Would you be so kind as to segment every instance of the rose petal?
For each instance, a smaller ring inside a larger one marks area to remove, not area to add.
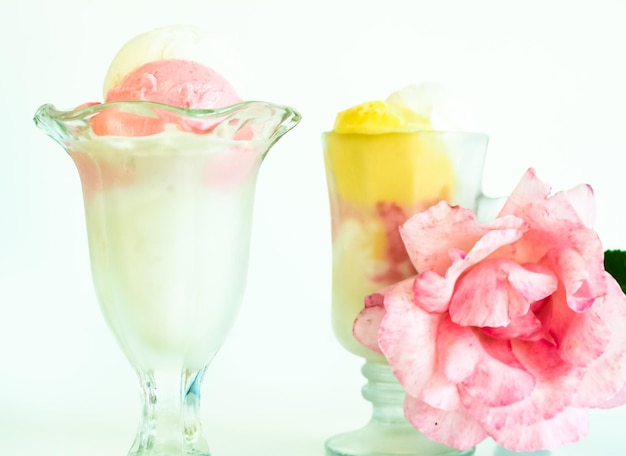
[[[509,286],[506,272],[500,266],[501,260],[486,260],[473,268],[458,282],[450,303],[449,311],[453,322],[462,326],[493,327],[507,326],[510,322],[509,309],[515,309],[522,314],[528,311],[530,304],[518,293]]]
[[[513,369],[514,364],[508,361],[499,364],[486,358],[485,376],[478,377],[474,384],[466,382],[459,386],[459,393],[463,404],[472,415],[491,429],[501,429],[506,427],[522,425],[527,426],[554,417],[570,406],[581,383],[582,371],[562,361],[558,355],[556,347],[544,340],[534,342],[511,341],[511,356],[522,366],[526,373],[520,369],[518,373]],[[523,394],[512,392],[518,381],[524,389]],[[513,394],[517,400],[506,404],[507,394]],[[526,374],[533,378],[534,386],[530,392],[528,389],[530,384]],[[495,396],[504,404],[499,407],[491,395]],[[493,381],[494,389],[490,392],[489,387]],[[500,380],[498,376],[507,377]],[[483,384],[486,380],[490,384]]]
[[[515,246],[515,250],[510,252],[509,257],[521,263],[539,263],[548,252],[557,252],[564,248],[570,248],[579,252],[584,258],[595,263],[602,258],[602,247],[596,233],[591,230],[584,225],[577,213],[563,194],[558,194],[543,201],[531,202],[517,211],[515,215],[521,218],[528,224],[529,230]]]
[[[436,346],[432,343],[436,338],[438,325],[443,317],[439,315],[426,313],[412,302],[411,279],[407,279],[380,291],[384,298],[386,314],[381,324],[379,335],[379,345],[390,364],[394,373],[408,394],[419,392],[427,385],[436,366]]]
[[[511,214],[518,214],[521,208],[532,202],[545,200],[549,196],[551,189],[549,185],[538,179],[533,168],[529,168],[506,201],[500,213],[500,216]]]
[[[541,321],[537,318],[533,312],[528,312],[525,314],[515,318],[511,318],[510,322],[507,326],[499,327],[487,327],[481,328],[482,332],[490,337],[502,340],[520,339],[525,340],[539,340],[547,337]]]
[[[418,393],[415,397],[433,407],[451,412],[459,406],[460,400],[457,389],[457,383],[464,380],[475,372],[483,350],[479,340],[473,329],[459,326],[453,323],[447,317],[439,322],[435,341],[437,353],[437,359],[429,380]]]
[[[539,264],[524,264],[517,267],[511,267],[508,271],[508,280],[512,287],[517,291],[528,301],[532,303],[538,302],[543,300],[557,290],[558,283],[558,279],[552,270]]]
[[[367,348],[378,353],[382,353],[378,343],[378,335],[381,323],[386,313],[384,306],[370,306],[363,309],[358,315],[353,326],[353,335],[359,342]]]
[[[585,300],[589,298],[593,299],[605,293],[606,287],[602,279],[604,253],[598,235],[584,224],[564,193],[561,192],[541,203],[532,203],[519,210],[517,215],[525,220],[530,228],[523,238],[515,244],[514,259],[521,263],[538,263],[548,260],[547,266],[555,270],[556,275],[565,279],[569,297]],[[576,260],[574,255],[579,255],[580,260]],[[560,258],[566,254],[568,258]]]
[[[563,192],[564,195],[577,213],[586,227],[591,228],[594,226],[595,218],[595,206],[594,193],[591,186],[584,184]]]
[[[499,408],[522,401],[530,396],[536,383],[534,378],[519,362],[513,354],[508,341],[500,341],[483,338],[481,357],[473,375],[464,380],[459,386],[459,394],[463,403],[474,416],[482,421],[484,417],[479,413],[475,415],[474,411],[479,403],[478,408]]]
[[[555,269],[567,292],[567,301],[569,306],[576,312],[582,312],[591,307],[597,298],[605,293],[606,291],[603,265],[590,263],[589,259],[584,257],[578,252],[571,248],[565,248],[551,252],[550,257]]]
[[[501,446],[515,452],[532,452],[542,449],[553,449],[560,446],[576,442],[587,435],[589,427],[589,414],[587,409],[574,409],[568,408],[554,417],[527,425],[518,426],[512,425],[498,429],[487,429],[492,438]]]
[[[456,288],[452,297],[449,310],[452,320],[459,325],[485,327],[503,327],[508,325],[512,318],[516,318],[526,314],[529,310],[532,302],[540,300],[548,296],[556,290],[557,280],[552,274],[532,271],[510,260],[495,259],[482,261],[469,270],[456,284]]]
[[[417,399],[407,396],[405,403],[405,414],[410,423],[422,432],[425,436],[434,441],[441,442],[451,447],[461,450],[466,450],[478,444],[488,436],[480,422],[475,419],[460,405],[452,411],[446,411],[432,407]]]
[[[608,409],[620,406],[626,404],[626,384],[624,384],[620,390],[616,394],[612,396],[607,400],[595,406],[597,408],[604,409]]]
[[[594,312],[575,313],[568,306],[565,312],[572,312],[567,318],[568,322],[567,329],[564,329],[559,341],[559,355],[563,360],[576,365],[585,366],[601,356],[605,350],[611,336],[610,330],[607,324]]]
[[[441,322],[436,343],[440,356],[440,362],[443,366],[443,372],[448,382],[455,384],[462,382],[475,372],[476,367],[482,356],[483,348],[476,332],[470,328],[460,326],[453,323],[450,319],[446,319]]]
[[[488,230],[476,243],[466,255],[461,255],[457,249],[450,249],[447,254],[453,262],[444,277],[433,271],[424,271],[415,278],[413,289],[415,303],[428,312],[443,312],[447,310],[457,280],[466,269],[479,262],[503,246],[514,242],[521,238],[525,229],[525,223],[520,219],[510,216],[491,224],[483,225]]]
[[[426,271],[415,277],[412,288],[413,296],[415,304],[427,312],[440,313],[447,311],[450,303],[450,298],[454,289],[456,277],[443,277],[432,271]],[[457,263],[463,264],[460,259]]]
[[[450,263],[448,251],[452,248],[468,251],[472,246],[484,233],[472,211],[458,206],[453,207],[443,201],[422,212],[417,214],[407,220],[400,228],[401,235],[410,259],[418,273],[425,271],[434,271],[443,276]]]
[[[626,394],[622,395],[621,391],[626,383],[626,332],[623,325],[626,320],[626,298],[619,285],[607,272],[608,294],[598,305],[590,310],[602,320],[603,324],[597,328],[589,327],[589,331],[598,332],[604,330],[608,330],[610,337],[601,354],[588,364],[579,390],[575,399],[575,404],[582,407],[586,406],[608,408],[626,403]],[[579,346],[580,350],[587,345],[589,337],[581,337]],[[581,354],[581,358],[586,358]]]
[[[477,241],[468,254],[471,258],[471,264],[474,264],[483,259],[504,246],[514,243],[520,239],[528,229],[526,222],[522,219],[511,215],[506,215],[488,224],[481,225],[485,230],[484,235]]]

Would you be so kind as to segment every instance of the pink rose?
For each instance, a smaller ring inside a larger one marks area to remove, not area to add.
[[[548,449],[577,441],[588,432],[588,408],[617,406],[626,402],[626,297],[615,280],[604,269],[602,244],[592,227],[594,212],[593,191],[588,185],[550,195],[550,188],[529,169],[494,222],[480,225],[471,211],[442,202],[412,217],[400,228],[403,242],[418,274],[366,298],[365,308],[355,320],[354,334],[361,343],[384,354],[406,392],[405,415],[412,424],[430,438],[458,449],[468,449],[489,436],[500,445],[516,452]]]

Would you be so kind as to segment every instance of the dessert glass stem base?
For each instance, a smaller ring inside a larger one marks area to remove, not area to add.
[[[200,406],[200,388],[205,368],[198,371],[183,370],[170,372],[144,371],[138,370],[138,375],[141,387],[142,411],[141,420],[135,440],[127,456],[210,456],[207,442],[203,435],[199,416]]]
[[[408,422],[403,414],[404,391],[388,365],[380,363],[375,363],[367,361],[361,371],[368,381],[362,389],[362,394],[365,399],[372,403],[372,415],[368,424],[362,428],[334,436],[327,440],[325,446],[327,456],[394,456],[398,455],[409,456],[468,456],[474,454],[475,449],[460,451],[432,441],[428,439]]]

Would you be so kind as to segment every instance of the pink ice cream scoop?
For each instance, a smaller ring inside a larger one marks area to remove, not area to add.
[[[110,89],[106,96],[106,102],[139,100],[158,102],[182,108],[197,109],[216,109],[231,105],[242,101],[229,82],[222,76],[212,69],[195,61],[171,58],[149,62],[139,67],[124,77],[117,86]],[[146,117],[112,108],[102,112],[92,119],[92,129],[96,135],[141,136],[151,135],[163,131],[167,123],[174,123],[184,131],[208,132],[216,121],[191,121],[169,111],[163,110],[158,117]]]
[[[127,75],[118,86],[109,90],[106,97],[107,102],[115,101],[138,100],[154,101],[185,108],[204,109],[213,109],[230,105],[242,101],[234,89],[226,79],[212,69],[194,61],[177,59],[166,59],[146,63]]]

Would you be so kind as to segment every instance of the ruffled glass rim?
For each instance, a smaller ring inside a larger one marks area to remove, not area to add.
[[[71,110],[61,110],[50,104],[44,104],[38,108],[33,119],[36,125],[57,142],[62,143],[71,138],[79,138],[84,136],[84,132],[90,130],[90,119],[107,110],[113,109],[118,112],[156,119],[165,113],[173,118],[182,118],[194,122],[208,121],[215,120],[216,125],[226,122],[251,122],[255,124],[264,125],[264,134],[253,139],[236,139],[224,137],[233,141],[250,142],[262,141],[271,145],[300,122],[301,116],[296,110],[288,106],[261,101],[245,101],[216,109],[199,109],[185,108],[162,103],[140,100],[131,101],[119,101],[82,106]],[[214,127],[209,130],[195,133],[200,135],[213,133]],[[145,137],[150,135],[139,135],[135,137]]]

